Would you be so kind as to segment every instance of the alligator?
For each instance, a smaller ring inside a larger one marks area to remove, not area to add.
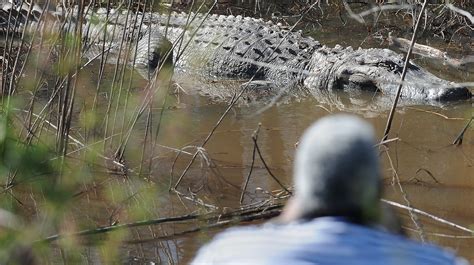
[[[172,59],[175,72],[189,76],[196,76],[212,79],[226,78],[235,79],[249,79],[271,89],[286,89],[298,86],[317,96],[322,91],[369,91],[393,97],[399,85],[404,62],[403,56],[389,49],[373,48],[366,49],[336,46],[332,48],[321,44],[311,37],[303,36],[301,32],[288,29],[281,25],[255,18],[236,16],[213,15],[198,13],[180,13],[172,12],[168,14],[131,12],[124,10],[86,7],[82,13],[84,17],[82,28],[83,45],[89,50],[89,57],[98,56],[106,41],[109,52],[114,53],[125,43],[131,44],[129,60],[135,67],[145,69],[150,73]],[[0,13],[0,29],[4,32],[21,32],[26,28],[31,32],[40,28],[47,29],[51,32],[62,30],[73,31],[80,20],[70,18],[77,14],[80,8],[60,9],[44,12],[40,9],[4,3]],[[472,94],[467,87],[437,77],[414,63],[409,63],[401,97],[421,104],[472,99]],[[54,24],[44,28],[38,25],[48,22]],[[262,86],[248,86],[253,90]],[[115,60],[121,56],[110,56]],[[11,24],[12,18],[17,19]]]

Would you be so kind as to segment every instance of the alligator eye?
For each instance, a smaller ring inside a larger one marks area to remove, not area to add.
[[[401,73],[402,69],[399,65],[394,62],[390,62],[386,61],[384,62],[380,62],[375,65],[378,67],[382,67],[387,69],[392,72],[397,73]]]
[[[347,91],[351,90],[356,91],[366,90],[367,91],[377,91],[378,89],[375,83],[367,75],[360,73],[355,73],[348,70],[343,70],[335,80],[332,87],[336,89],[342,89]]]

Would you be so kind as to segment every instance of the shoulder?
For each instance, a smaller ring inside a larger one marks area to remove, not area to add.
[[[228,229],[216,235],[213,239],[206,247],[213,248],[225,248],[228,246],[232,246],[245,245],[251,242],[254,244],[262,244],[265,239],[270,240],[276,236],[276,226],[262,225],[251,225],[253,226],[248,226],[233,228]]]
[[[456,256],[453,252],[430,243],[422,243],[403,236],[372,228],[351,224],[353,233],[351,233],[352,238],[357,238],[357,244],[360,244],[362,249],[365,248],[370,249],[379,255],[388,258],[392,262],[397,260],[399,261],[392,264],[442,264],[469,264],[465,260]]]
[[[199,250],[195,258],[191,264],[232,264],[232,261],[237,261],[241,264],[245,259],[252,263],[265,257],[269,257],[271,249],[270,245],[275,237],[274,231],[274,227],[265,225],[261,226],[255,226],[251,226],[232,228],[228,229],[218,234],[208,243]]]
[[[260,264],[280,264],[284,260],[292,264],[298,264],[303,261],[308,261],[312,264],[317,264],[323,261],[332,260],[340,262],[357,260],[364,264],[458,264],[456,256],[452,253],[430,244],[423,244],[407,238],[382,231],[329,218],[317,218],[320,220],[286,225],[268,225],[233,228],[219,234],[208,244],[200,250],[193,264],[231,264],[232,262]]]

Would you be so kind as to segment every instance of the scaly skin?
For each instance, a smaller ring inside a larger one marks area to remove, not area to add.
[[[331,90],[342,89],[350,92],[362,90],[377,91],[387,95],[395,95],[403,67],[403,57],[388,49],[357,49],[337,47],[331,48],[323,46],[312,38],[303,36],[298,32],[289,31],[278,25],[258,19],[228,16],[177,13],[173,13],[169,16],[156,13],[139,14],[130,12],[100,9],[95,10],[87,9],[82,33],[85,45],[90,49],[87,57],[93,57],[100,53],[104,40],[112,54],[117,53],[122,42],[128,43],[129,58],[133,58],[135,65],[154,70],[168,53],[172,53],[176,72],[208,78],[224,78],[266,80],[270,87],[287,88],[301,84],[312,94],[317,95],[323,90]],[[472,95],[468,88],[437,77],[416,65],[410,64],[405,80],[402,97],[415,102],[429,104],[433,102],[471,99]],[[47,28],[52,32],[67,28],[70,32],[77,24],[70,14],[77,14],[77,9],[68,13],[61,10],[47,13],[46,19],[42,19],[40,23],[55,21],[54,25]],[[36,28],[39,19],[30,18],[29,27],[30,31]],[[5,19],[5,15],[13,8],[4,6],[1,18]],[[26,24],[24,19],[18,24]],[[116,58],[121,56],[110,56]]]

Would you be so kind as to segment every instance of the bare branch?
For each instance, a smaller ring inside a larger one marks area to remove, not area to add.
[[[405,4],[403,5],[390,5],[374,6],[374,7],[370,9],[357,14],[353,12],[346,0],[344,2],[343,0],[344,6],[350,17],[354,19],[360,23],[365,23],[364,17],[369,15],[375,13],[387,10],[392,10],[411,9],[412,5]]]
[[[474,233],[474,230],[472,230],[463,226],[459,225],[447,220],[426,212],[412,207],[406,206],[402,204],[388,200],[382,198],[382,202],[386,203],[393,206],[403,209],[415,212],[416,213],[432,219],[436,221],[450,226],[469,233]]]
[[[466,17],[474,24],[474,17],[469,12],[462,9],[458,8],[451,4],[447,4],[446,6],[453,11],[462,15]]]

